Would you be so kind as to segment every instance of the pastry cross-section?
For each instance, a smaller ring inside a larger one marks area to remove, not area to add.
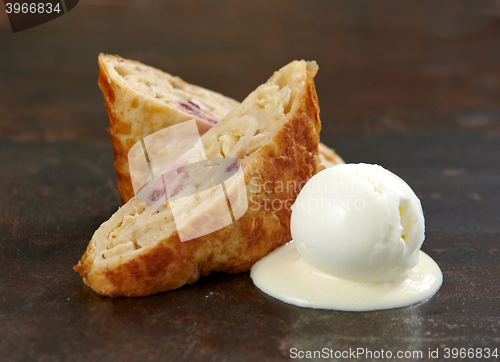
[[[319,109],[313,79],[317,71],[316,62],[294,61],[278,71],[264,84],[260,86],[220,121],[200,137],[207,160],[238,160],[238,168],[231,164],[217,169],[221,172],[243,170],[240,178],[229,177],[222,191],[216,187],[225,178],[213,171],[209,178],[202,166],[184,167],[181,156],[179,164],[183,169],[166,180],[166,189],[174,190],[171,195],[145,187],[137,197],[133,197],[96,231],[75,270],[79,272],[85,283],[98,293],[110,296],[143,296],[178,288],[214,271],[234,273],[246,271],[257,261],[274,249],[290,241],[290,209],[301,188],[315,173],[320,129]],[[221,222],[229,206],[233,213],[231,223],[205,235],[182,241],[179,235],[179,227],[189,233]],[[171,203],[184,198],[171,198],[183,194],[189,199],[185,207],[185,217],[176,223]],[[244,209],[233,206],[247,203],[248,207]],[[234,210],[243,210],[236,219]],[[245,193],[240,192],[243,184],[246,189]]]
[[[146,137],[173,125],[190,120],[195,120],[201,135],[206,132],[240,103],[219,93],[188,83],[179,78],[139,62],[125,59],[118,56],[99,54],[99,76],[98,83],[102,91],[109,118],[109,132],[113,145],[115,160],[114,164],[117,175],[117,180],[122,202],[125,203],[135,195],[134,185],[131,179],[128,154],[131,148]],[[343,163],[342,159],[332,150],[321,143],[317,160],[318,168],[316,172],[336,164]],[[222,137],[226,151],[237,138],[237,135],[229,134]]]

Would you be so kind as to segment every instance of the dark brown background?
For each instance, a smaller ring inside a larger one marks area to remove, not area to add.
[[[41,26],[12,35],[3,4],[0,8],[0,291],[0,359],[18,361],[36,360],[73,361],[107,360],[232,361],[287,361],[291,347],[303,350],[365,348],[376,350],[422,350],[426,361],[428,349],[440,348],[441,359],[446,347],[500,348],[500,284],[500,1],[250,1],[160,1],[81,1],[69,14]],[[93,293],[72,270],[95,229],[113,213],[119,205],[105,110],[96,82],[98,52],[114,53],[158,67],[187,80],[241,100],[275,70],[294,59],[316,59],[321,67],[316,81],[323,121],[322,141],[335,148],[347,162],[379,163],[400,175],[412,186],[421,199],[425,211],[427,232],[423,249],[438,262],[444,273],[444,285],[434,298],[414,306],[386,311],[355,313],[309,310],[287,305],[266,296],[254,287],[247,273],[236,275],[215,274],[178,290],[146,298],[112,300]]]

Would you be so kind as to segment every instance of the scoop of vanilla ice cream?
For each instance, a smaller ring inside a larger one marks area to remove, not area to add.
[[[424,216],[419,199],[408,185],[399,177],[378,165],[358,164],[343,164],[326,169],[317,174],[303,187],[292,208],[291,223],[291,234],[298,250],[304,259],[318,269],[335,276],[363,282],[386,282],[402,278],[419,262],[419,251],[424,239]]]

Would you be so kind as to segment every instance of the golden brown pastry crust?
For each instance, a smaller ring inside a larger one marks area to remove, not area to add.
[[[193,115],[179,109],[172,104],[167,104],[138,89],[115,70],[120,64],[124,64],[130,68],[136,67],[149,73],[161,83],[162,78],[175,83],[177,87],[185,87],[195,93],[198,98],[210,99],[213,109],[206,109],[207,113],[217,120],[224,116],[237,106],[239,102],[215,92],[187,83],[178,78],[138,62],[124,59],[117,56],[99,54],[99,74],[98,83],[103,95],[109,119],[110,128],[108,130],[113,146],[115,159],[114,163],[120,195],[123,204],[130,200],[135,195],[131,180],[128,159],[128,153],[131,147],[142,139],[153,133],[177,123],[193,119]],[[344,163],[342,159],[331,149],[320,143],[319,151],[316,160],[318,167],[317,172],[337,164]],[[214,125],[197,119],[200,134],[203,134]],[[167,94],[169,89],[163,89]]]
[[[168,94],[159,95],[154,89],[150,90],[136,86],[123,75],[116,70],[123,65],[125,73],[135,71],[126,68],[136,68],[137,74],[144,73],[150,78],[145,80],[145,84],[152,80],[158,82],[158,86],[167,92],[167,85],[174,89],[184,90],[186,94],[203,99],[210,99],[210,103],[214,104],[215,117],[222,117],[239,104],[238,102],[220,94],[185,82],[181,79],[136,61],[126,60],[118,56],[100,54],[98,59],[99,67],[98,85],[102,91],[110,125],[108,130],[112,143],[115,157],[114,164],[122,203],[126,202],[135,195],[132,185],[128,162],[128,153],[131,147],[145,137],[164,128],[192,119],[196,119],[199,133],[203,134],[214,125],[205,120],[179,108],[174,99],[170,99]],[[205,113],[209,113],[210,109],[205,109]]]
[[[83,278],[84,282],[99,294],[110,296],[143,296],[177,288],[187,283],[191,283],[213,271],[236,273],[249,270],[252,265],[277,247],[291,240],[289,224],[291,212],[290,208],[301,187],[276,188],[276,183],[291,181],[296,185],[303,185],[315,173],[320,129],[319,108],[313,80],[317,67],[315,63],[307,63],[303,93],[298,95],[282,126],[272,134],[271,140],[240,161],[248,189],[249,209],[243,216],[228,226],[203,237],[181,242],[176,231],[147,246],[119,256],[103,260],[95,245],[97,240],[109,237],[114,226],[127,215],[133,215],[144,211],[144,206],[134,197],[96,231],[85,253],[75,269]],[[194,222],[208,222],[217,214],[207,213]],[[274,208],[265,206],[271,204],[277,199],[284,207]],[[270,81],[278,76],[276,72]],[[208,151],[207,157],[213,157]],[[261,187],[266,184],[271,187]]]

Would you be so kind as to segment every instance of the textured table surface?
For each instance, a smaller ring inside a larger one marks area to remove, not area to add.
[[[273,1],[242,4],[218,1],[207,4],[195,1],[158,3],[81,1],[69,14],[39,27],[12,35],[4,10],[0,5],[0,243],[0,361],[148,361],[289,361],[292,351],[367,349],[373,351],[422,351],[424,360],[431,360],[427,352],[438,349],[442,360],[446,348],[500,348],[500,9],[498,2],[414,2],[403,5],[396,1],[365,2],[315,1],[305,3]],[[421,199],[426,219],[426,240],[422,249],[437,261],[444,273],[444,285],[432,299],[410,307],[384,311],[352,313],[302,309],[270,298],[254,287],[247,273],[235,275],[216,273],[174,291],[143,298],[105,298],[88,289],[72,269],[95,231],[119,206],[111,146],[105,130],[108,121],[97,83],[96,57],[101,51],[143,61],[240,100],[278,68],[294,58],[316,59],[320,65],[317,83],[323,122],[322,141],[331,146],[348,162],[378,163],[398,174],[409,183]]]

